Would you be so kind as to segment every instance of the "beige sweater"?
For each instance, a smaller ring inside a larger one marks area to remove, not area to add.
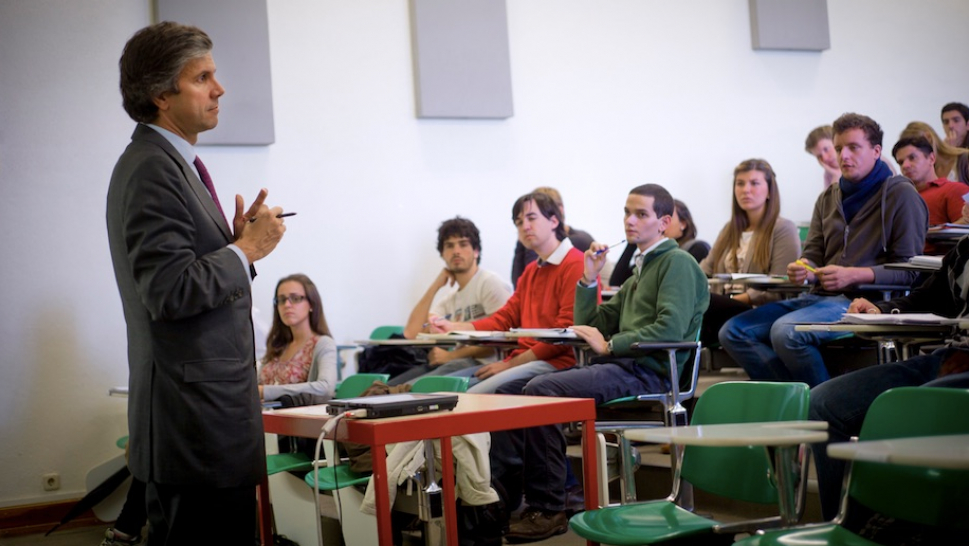
[[[779,217],[776,221],[770,245],[770,265],[767,271],[754,267],[749,259],[744,271],[732,271],[727,268],[726,259],[729,253],[725,251],[718,262],[714,263],[713,258],[726,243],[727,225],[722,229],[710,253],[700,264],[701,269],[709,277],[717,273],[761,273],[773,275],[787,275],[787,265],[797,260],[800,255],[801,247],[798,230],[792,221]],[[762,305],[781,298],[780,294],[762,291],[749,288],[746,292],[754,306]],[[747,252],[752,252],[752,248]]]

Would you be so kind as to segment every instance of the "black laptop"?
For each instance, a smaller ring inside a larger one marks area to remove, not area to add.
[[[380,418],[406,416],[453,409],[457,404],[459,397],[455,394],[403,393],[341,399],[335,399],[328,402],[327,412],[333,416],[344,412],[360,409],[367,410],[366,418]]]

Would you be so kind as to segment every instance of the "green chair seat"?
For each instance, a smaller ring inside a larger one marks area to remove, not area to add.
[[[347,464],[338,466],[321,468],[316,472],[319,478],[319,491],[331,491],[350,486],[361,484],[365,484],[369,479],[370,475],[362,475],[352,471]],[[314,487],[314,472],[309,472],[304,479],[307,484],[312,488]]]
[[[698,534],[710,532],[719,522],[693,514],[667,501],[656,501],[638,504],[630,504],[612,507],[607,510],[597,510],[582,512],[572,517],[569,522],[570,528],[579,535],[591,541],[620,546],[633,546],[656,543],[676,538],[683,538]],[[648,542],[644,541],[643,529],[650,529]]]
[[[291,471],[309,471],[313,468],[311,459],[306,455],[302,453],[280,453],[267,456],[267,474],[272,475],[280,472]]]
[[[745,546],[822,546],[836,545],[843,546],[881,546],[877,543],[863,538],[837,525],[823,525],[816,527],[812,527],[780,533],[769,533],[765,535],[756,535],[742,541]]]
[[[414,383],[411,392],[416,393],[450,392],[463,393],[467,391],[470,378],[466,377],[434,376],[427,376],[417,379]]]
[[[380,381],[385,383],[390,379],[390,374],[378,373],[358,373],[347,377],[337,385],[335,392],[334,398],[350,398],[360,396],[376,381]]]
[[[573,531],[581,537],[604,544],[623,545],[648,545],[686,538],[714,533],[722,523],[690,513],[671,502],[675,493],[665,500],[610,506],[577,514],[568,522]],[[686,446],[681,465],[683,478],[697,488],[728,498],[762,504],[777,503],[776,487],[766,451],[761,447],[726,447]],[[692,419],[693,425],[799,420],[807,418],[809,390],[805,383],[789,383],[744,381],[720,383],[710,386],[697,402]]]

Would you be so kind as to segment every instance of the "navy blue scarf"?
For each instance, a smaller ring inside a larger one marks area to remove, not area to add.
[[[846,223],[850,223],[853,218],[865,203],[878,192],[883,182],[892,175],[891,170],[881,159],[877,159],[875,165],[868,175],[861,180],[856,182],[848,181],[842,176],[839,182],[839,186],[842,193],[842,205],[845,217]]]

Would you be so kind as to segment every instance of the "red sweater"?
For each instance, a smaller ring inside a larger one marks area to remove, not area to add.
[[[538,268],[538,261],[528,264],[519,280],[515,291],[503,307],[488,317],[472,322],[476,330],[506,331],[512,328],[566,328],[574,325],[573,312],[576,286],[584,271],[584,258],[581,252],[572,247],[559,265],[548,263]],[[539,343],[533,338],[519,338],[519,346],[507,358],[511,358],[531,349],[539,360],[545,361],[559,369],[569,368],[576,364],[571,346]]]

